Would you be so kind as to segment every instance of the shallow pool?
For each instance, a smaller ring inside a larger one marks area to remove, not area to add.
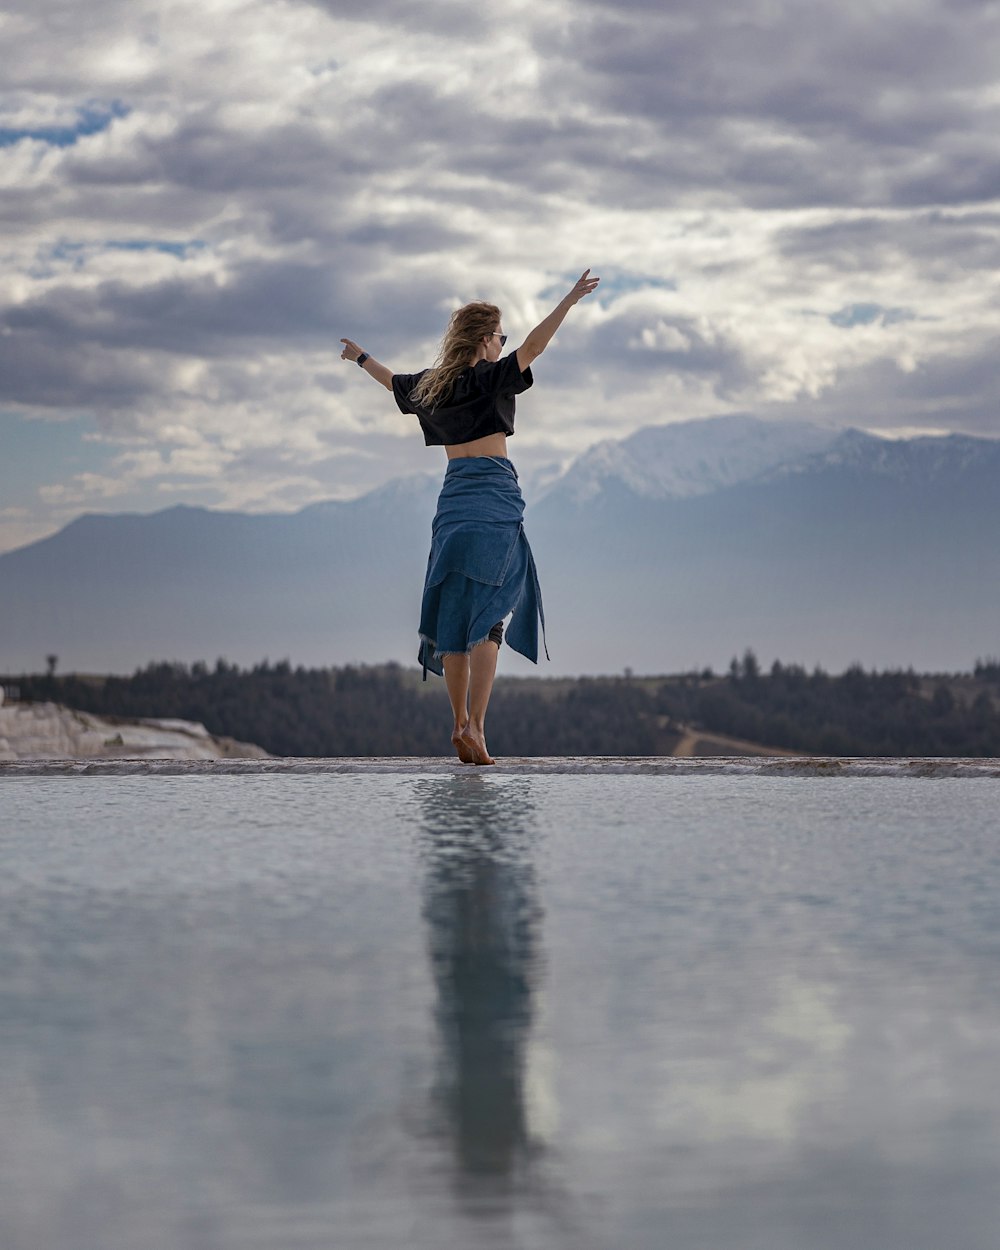
[[[988,778],[869,776],[590,772],[510,773],[427,765],[426,769],[61,776],[22,774],[0,778],[0,994],[0,1243],[8,1250],[297,1250],[307,1248],[627,1247],[631,1250],[995,1250],[1000,1214],[1000,783]]]

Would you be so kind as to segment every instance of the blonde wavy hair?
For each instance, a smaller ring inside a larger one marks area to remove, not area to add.
[[[476,354],[483,338],[498,330],[501,322],[501,310],[493,304],[482,302],[472,302],[461,307],[452,314],[435,364],[423,373],[410,395],[411,400],[423,408],[432,410],[450,393],[459,374],[465,369]]]

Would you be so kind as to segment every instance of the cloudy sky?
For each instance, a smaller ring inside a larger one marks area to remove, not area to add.
[[[504,307],[504,327],[517,343],[587,265],[602,276],[601,292],[577,308],[535,370],[536,388],[521,401],[512,455],[529,472],[644,425],[739,411],[889,432],[996,434],[1000,240],[1000,6],[993,0],[840,0],[820,6],[795,0],[615,0],[509,0],[505,3],[379,0],[348,6],[332,0],[8,0],[1,17],[0,551],[45,535],[84,511],[154,510],[179,502],[255,511],[296,509],[319,499],[354,496],[398,474],[441,467],[384,391],[338,357],[343,334],[401,372],[428,364],[451,307],[485,297]]]

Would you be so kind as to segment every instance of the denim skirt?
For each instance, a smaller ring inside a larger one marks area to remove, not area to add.
[[[523,526],[524,503],[514,465],[504,457],[473,457],[450,459],[437,504],[421,606],[418,658],[425,678],[428,671],[443,675],[442,656],[469,653],[473,647],[487,640],[491,627],[512,614],[505,636],[509,646],[537,664],[539,624],[544,648],[544,612],[535,564]]]

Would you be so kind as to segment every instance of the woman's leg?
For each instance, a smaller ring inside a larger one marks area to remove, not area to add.
[[[492,764],[496,762],[490,757],[486,744],[484,727],[486,711],[492,691],[498,660],[499,646],[495,641],[489,640],[473,647],[470,657],[469,713],[469,720],[461,736],[472,749],[477,764]]]
[[[470,656],[463,654],[445,655],[442,659],[447,689],[454,716],[454,726],[451,738],[461,761],[465,763],[476,763],[475,759],[469,746],[464,742],[462,734],[468,722],[469,716],[467,707],[470,681]]]

